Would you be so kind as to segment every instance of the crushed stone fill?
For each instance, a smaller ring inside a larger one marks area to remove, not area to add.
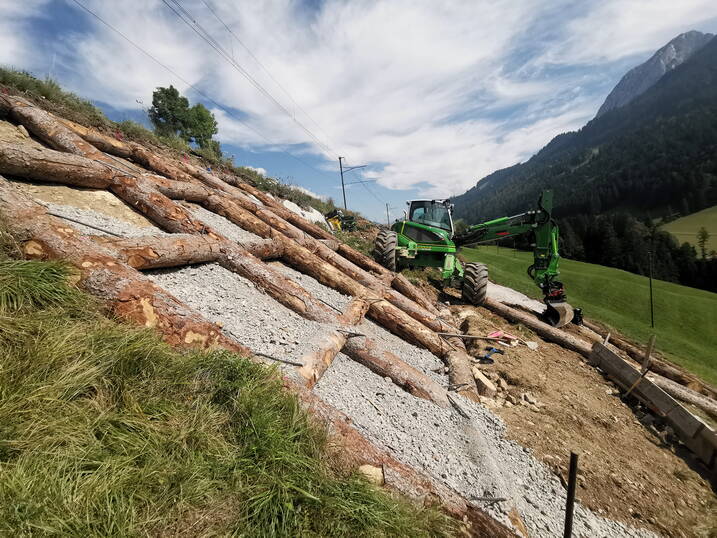
[[[430,402],[410,395],[390,382],[340,354],[314,388],[317,395],[350,417],[360,432],[380,446],[386,447],[400,461],[422,471],[473,500],[482,497],[505,497],[509,501],[493,503],[478,502],[498,520],[510,525],[507,513],[513,505],[527,526],[531,537],[550,538],[563,535],[565,490],[549,469],[532,456],[529,450],[505,438],[506,427],[502,420],[487,409],[464,398],[460,398],[461,405],[471,418],[465,418],[452,408],[445,409]],[[582,537],[653,537],[649,531],[634,529],[598,516],[577,503],[575,512],[574,535]]]
[[[296,282],[316,298],[333,308],[337,314],[342,313],[352,298],[342,294],[334,289],[322,284],[312,277],[302,273],[280,262],[272,262],[271,265],[282,273]]]
[[[196,219],[201,221],[205,225],[216,230],[218,232],[231,240],[240,242],[258,240],[260,237],[252,233],[241,228],[224,217],[206,209],[198,204],[184,202],[183,204],[192,214]]]
[[[216,264],[202,265],[146,272],[154,282],[212,321],[222,323],[224,331],[253,351],[299,362],[302,356],[316,349],[318,340],[330,330],[331,326],[304,319],[255,287],[252,282]]]
[[[367,338],[374,340],[381,351],[388,351],[396,355],[405,362],[433,379],[444,386],[448,386],[448,377],[443,373],[444,365],[443,361],[427,350],[413,345],[392,333],[370,320],[364,319],[355,329],[357,333],[365,334]]]
[[[136,237],[154,235],[167,235],[165,232],[155,226],[142,227],[136,226],[123,220],[116,218],[88,209],[80,209],[73,206],[45,202],[41,203],[46,206],[50,211],[56,214],[89,224],[123,237]],[[75,222],[67,221],[69,225],[88,235],[112,235],[101,231]]]

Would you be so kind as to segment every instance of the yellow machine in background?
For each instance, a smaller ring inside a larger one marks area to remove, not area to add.
[[[344,215],[340,209],[335,209],[323,215],[324,216],[329,227],[332,232],[343,231],[352,231],[356,229],[356,221],[354,216],[348,215]]]

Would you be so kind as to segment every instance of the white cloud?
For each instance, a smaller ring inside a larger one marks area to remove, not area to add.
[[[31,18],[39,16],[43,13],[42,9],[50,0],[27,0],[20,2],[16,0],[0,0],[0,65],[6,65],[21,68],[33,68],[33,56],[37,54],[32,49],[29,24]]]
[[[267,173],[266,169],[260,167],[246,166],[245,168],[251,169],[257,173],[262,176],[266,176],[268,174]]]
[[[713,0],[603,0],[587,4],[584,15],[569,22],[566,26],[566,37],[562,44],[552,50],[546,60],[565,64],[606,62],[637,54],[652,53],[680,33],[694,29],[699,29],[717,17],[717,3]]]
[[[610,0],[556,5],[554,0],[436,2],[432,0],[329,0],[310,8],[295,0],[256,2],[209,1],[219,15],[253,52],[254,57],[237,43],[201,2],[181,2],[191,14],[257,82],[264,86],[287,111],[332,149],[326,151],[235,68],[221,58],[158,0],[114,2],[86,0],[89,7],[180,75],[238,114],[244,122],[209,103],[220,124],[219,140],[253,150],[292,150],[322,154],[333,168],[338,153],[355,163],[381,163],[364,175],[389,188],[421,187],[428,194],[440,196],[462,192],[487,173],[525,159],[558,133],[578,127],[593,115],[603,98],[588,89],[607,63],[656,49],[678,33],[716,14],[711,0]],[[67,35],[60,40],[61,62],[75,73],[66,82],[77,92],[120,108],[137,108],[137,98],[148,104],[155,86],[173,84],[195,101],[197,94],[93,18],[86,19],[91,30]],[[558,76],[549,74],[544,67],[553,63],[565,67]],[[584,65],[590,65],[593,79],[586,78]],[[254,56],[262,62],[271,76],[258,65]]]
[[[299,186],[294,186],[295,189],[308,195],[323,201],[325,201],[329,198],[327,196],[318,194],[314,192],[309,189]]]

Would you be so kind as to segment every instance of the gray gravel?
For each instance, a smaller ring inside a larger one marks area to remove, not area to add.
[[[260,239],[258,236],[241,228],[222,216],[212,212],[197,204],[185,202],[183,204],[192,214],[198,220],[199,220],[207,226],[213,228],[220,233],[229,239],[240,242],[245,241],[250,241]]]
[[[331,327],[302,318],[258,289],[248,280],[216,264],[208,264],[200,266],[191,266],[178,269],[160,270],[147,273],[154,282],[165,289],[212,321],[221,323],[226,332],[253,351],[299,362],[303,355],[315,349],[316,343]]]
[[[329,287],[325,286],[312,277],[302,273],[280,262],[272,262],[271,265],[288,277],[295,281],[315,297],[337,310],[337,314],[343,311],[351,298]]]
[[[491,504],[485,502],[485,508],[498,519],[508,524],[507,512],[513,505],[522,516],[532,536],[550,538],[561,535],[564,515],[565,491],[551,471],[532,456],[529,450],[505,438],[505,424],[486,408],[462,398],[460,402],[471,418],[464,418],[453,409],[445,409],[425,400],[411,396],[392,383],[378,376],[340,354],[313,390],[317,395],[349,416],[364,435],[390,450],[398,460],[425,472],[471,499],[482,497],[506,497],[509,501]],[[597,516],[582,506],[577,506],[574,527],[574,535],[588,537],[645,537],[654,535],[646,531],[632,529]]]
[[[448,386],[448,377],[443,372],[444,365],[443,361],[427,350],[413,345],[393,334],[379,325],[365,318],[357,327],[355,331],[365,335],[376,342],[379,348],[383,351],[389,351],[395,354],[407,363],[435,380],[444,386]]]
[[[50,211],[62,217],[66,217],[89,224],[123,237],[135,237],[153,235],[166,235],[166,232],[154,226],[144,227],[140,227],[120,219],[113,217],[88,209],[81,209],[71,206],[46,202],[42,202]],[[89,235],[112,235],[95,229],[75,222],[67,221],[68,224]]]

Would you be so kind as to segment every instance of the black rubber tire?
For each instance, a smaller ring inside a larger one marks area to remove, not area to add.
[[[379,232],[376,238],[374,248],[374,256],[377,262],[387,269],[395,272],[397,268],[396,252],[397,244],[397,233],[386,229],[379,231]]]
[[[464,276],[462,288],[462,299],[466,302],[479,307],[484,301],[487,295],[488,277],[488,270],[486,265],[478,263],[467,263],[464,268]]]

